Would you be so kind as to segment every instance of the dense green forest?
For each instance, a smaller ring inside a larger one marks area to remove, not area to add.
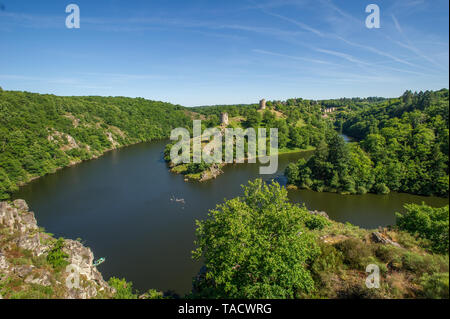
[[[268,184],[259,179],[244,185],[244,195],[227,201],[210,211],[208,218],[197,222],[195,259],[204,261],[205,267],[195,279],[192,294],[196,298],[449,298],[448,258],[449,214],[448,207],[434,208],[424,205],[406,205],[406,214],[398,214],[398,226],[370,231],[352,225],[334,222],[323,216],[310,213],[305,207],[294,204],[288,200],[286,189],[275,182]],[[367,276],[365,271],[368,264],[375,264],[379,266],[382,279],[380,289],[367,289],[362,278]],[[397,242],[388,244],[374,240],[374,234]]]
[[[88,96],[84,97],[65,97],[13,91],[0,91],[0,199],[5,199],[20,185],[35,177],[41,176],[77,162],[99,156],[107,150],[130,144],[168,137],[172,128],[189,126],[190,120],[183,107],[161,102],[145,100],[141,98],[107,97]]]
[[[449,106],[447,89],[434,92],[430,91],[415,93],[408,91],[400,98],[388,99],[378,97],[325,100],[316,101],[297,98],[284,101],[268,101],[266,110],[258,110],[258,104],[195,107],[188,110],[181,106],[139,98],[111,97],[62,97],[24,92],[0,91],[0,199],[6,199],[20,185],[34,178],[78,162],[99,156],[107,150],[134,143],[167,137],[173,127],[191,127],[190,118],[201,118],[203,128],[220,125],[220,113],[227,112],[229,116],[229,127],[278,128],[280,150],[316,149],[315,155],[308,160],[291,164],[286,171],[289,183],[318,191],[334,191],[344,193],[387,193],[391,190],[426,195],[448,196]],[[203,163],[186,166],[185,173],[197,174],[210,168]],[[355,143],[345,143],[334,131],[340,131],[357,139]],[[334,108],[332,113],[324,114],[324,109]]]
[[[414,194],[448,196],[449,186],[448,158],[449,144],[449,109],[448,90],[444,89],[436,92],[429,91],[417,93],[406,92],[399,99],[378,100],[373,104],[351,112],[347,109],[336,114],[336,126],[346,134],[355,138],[358,142],[347,144],[336,134],[330,134],[320,145],[313,156],[307,161],[301,160],[297,163],[290,164],[286,171],[289,183],[304,188],[309,188],[319,191],[329,191],[353,194],[371,192],[385,194],[392,190]]]

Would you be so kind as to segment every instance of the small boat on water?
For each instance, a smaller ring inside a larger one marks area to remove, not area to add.
[[[180,202],[184,204],[185,204],[185,200],[182,198],[180,199],[175,199],[176,202]]]
[[[185,200],[182,198],[176,198],[176,197],[172,195],[171,199],[170,200],[172,201],[179,202],[183,204],[185,204]]]
[[[103,263],[104,261],[105,263],[105,258],[102,257],[100,258],[92,264],[95,266],[97,266]]]

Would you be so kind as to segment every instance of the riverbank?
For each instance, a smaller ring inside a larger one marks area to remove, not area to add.
[[[163,141],[168,138],[159,138],[161,139],[156,139],[145,141],[139,141],[121,145],[116,143],[116,146],[111,148],[106,149],[100,153],[96,154],[92,154],[92,157],[85,159],[77,159],[70,161],[68,165],[62,166],[56,168],[52,171],[43,175],[38,175],[29,177],[29,178],[26,182],[22,182],[17,184],[18,187],[23,187],[34,181],[35,181],[45,176],[49,175],[54,174],[66,168],[74,167],[83,163],[99,159],[104,156],[108,153],[116,150],[120,150],[139,144],[154,142]]]

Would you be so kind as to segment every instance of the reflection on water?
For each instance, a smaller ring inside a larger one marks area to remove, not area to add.
[[[203,219],[209,210],[222,201],[242,194],[240,186],[250,179],[261,177],[265,180],[275,179],[285,185],[285,178],[281,175],[288,163],[309,155],[305,153],[280,155],[278,172],[273,175],[259,175],[259,164],[238,164],[224,167],[225,173],[216,179],[202,183],[185,183],[182,176],[170,173],[162,159],[165,140],[136,145],[109,152],[99,159],[82,163],[36,180],[22,188],[15,194],[14,198],[24,198],[35,212],[39,225],[55,235],[70,238],[81,238],[94,252],[97,257],[106,257],[106,262],[98,267],[106,280],[111,276],[124,277],[142,291],[151,288],[162,290],[174,290],[182,295],[191,289],[192,278],[202,265],[191,260],[194,239],[195,219]],[[289,195],[292,200],[305,203],[309,209],[325,210],[333,219],[351,222],[364,227],[392,224],[394,220],[394,212],[400,210],[405,202],[424,202],[440,206],[448,203],[447,199],[421,197],[404,194],[391,194],[386,196],[370,195],[353,195],[349,196],[300,190],[290,191]],[[183,199],[185,203],[173,200],[173,198]]]

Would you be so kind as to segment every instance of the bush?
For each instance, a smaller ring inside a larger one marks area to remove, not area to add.
[[[416,273],[424,273],[426,270],[424,266],[424,257],[416,253],[412,252],[406,252],[402,257],[402,262],[403,268],[409,271]]]
[[[134,293],[133,292],[132,282],[128,282],[124,279],[120,279],[115,277],[113,277],[109,279],[108,284],[116,290],[116,292],[114,296],[114,299],[137,299],[138,295]]]
[[[326,226],[330,225],[330,221],[326,218],[322,216],[316,215],[310,215],[305,221],[305,225],[307,228],[311,230],[315,230],[316,229],[321,230]]]
[[[59,271],[68,265],[70,263],[66,260],[69,256],[67,253],[63,252],[62,248],[64,247],[64,240],[63,238],[59,238],[54,244],[52,248],[49,252],[47,256],[47,262],[50,263],[55,270]]]
[[[397,224],[400,229],[405,230],[413,234],[431,241],[433,251],[442,254],[448,254],[449,248],[449,205],[441,208],[434,208],[423,203],[422,205],[412,204],[405,204],[406,213],[402,214],[396,213],[397,219]]]
[[[205,163],[206,162],[203,162],[199,163],[189,163],[187,166],[186,174],[194,174],[203,172],[210,168],[211,164]]]
[[[357,194],[361,194],[359,195],[365,194],[367,193],[367,189],[366,188],[362,186],[358,186],[357,189]]]
[[[161,292],[154,289],[150,289],[146,294],[147,299],[165,299],[164,294]]]
[[[421,275],[426,273],[431,274],[443,272],[448,272],[448,266],[449,262],[448,260],[448,256],[436,255],[420,255],[416,253],[412,252],[406,252],[402,257],[403,268],[407,270],[415,273]]]
[[[424,274],[421,279],[420,282],[423,287],[423,291],[422,293],[425,298],[434,299],[449,299],[449,273],[436,273],[431,275],[427,274]]]
[[[372,251],[372,247],[368,244],[363,243],[360,239],[350,238],[335,244],[336,249],[337,249],[343,253],[344,263],[352,268],[357,269],[365,269],[366,265],[365,262],[367,258],[371,255]]]
[[[386,263],[395,262],[399,262],[398,258],[400,251],[399,249],[393,246],[389,245],[377,244],[374,251],[376,257],[380,259],[382,261]]]
[[[388,187],[383,183],[379,183],[374,186],[374,192],[378,194],[382,194],[385,195],[389,194],[390,191]]]
[[[321,253],[314,261],[311,268],[314,275],[319,275],[325,272],[338,272],[342,268],[343,260],[343,256],[342,252],[337,250],[334,246],[327,244],[322,243],[320,246]]]

